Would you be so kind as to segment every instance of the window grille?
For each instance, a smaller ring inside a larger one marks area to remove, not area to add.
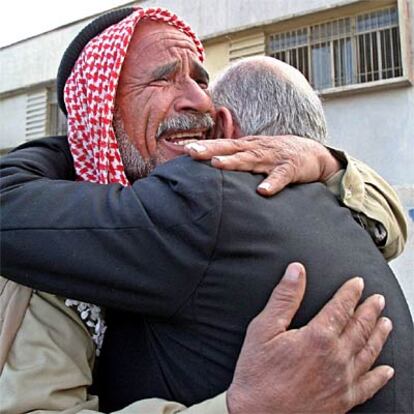
[[[320,90],[347,85],[399,77],[403,75],[399,28],[398,23],[398,12],[396,6],[388,8],[297,29],[282,33],[271,34],[268,39],[268,55],[284,61],[300,70],[310,82],[314,88]]]

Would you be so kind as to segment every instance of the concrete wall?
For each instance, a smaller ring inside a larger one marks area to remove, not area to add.
[[[11,97],[0,100],[0,149],[12,148],[24,142],[25,136],[25,122],[26,94],[22,94],[20,95]]]
[[[221,34],[282,20],[319,11],[328,10],[335,7],[357,3],[357,0],[308,0],[304,1],[282,0],[211,0],[207,1],[199,0],[190,1],[186,0],[148,0],[134,3],[144,7],[159,6],[169,8],[191,24],[196,33],[203,39],[215,37]],[[0,93],[51,80],[55,78],[59,62],[63,52],[73,38],[92,18],[85,19],[4,48],[0,49],[0,65],[2,69],[0,79]],[[384,0],[375,0],[376,5]]]
[[[401,88],[355,95],[326,100],[324,106],[327,118],[331,145],[344,148],[356,157],[364,161],[382,174],[385,179],[394,185],[414,184],[414,87],[402,87]]]
[[[64,51],[71,41],[82,28],[86,25],[87,21],[83,21],[75,24],[58,29],[1,49],[0,54],[1,73],[0,80],[0,94],[4,93],[8,91],[13,91],[54,80],[56,78],[58,66]]]
[[[233,30],[251,26],[257,26],[258,22],[267,22],[286,18],[345,5],[354,3],[358,0],[245,0],[200,0],[196,1],[180,0],[149,0],[138,2],[143,7],[165,7],[171,9],[184,19],[189,22],[197,34],[202,38],[213,37],[220,33],[228,32]]]
[[[14,147],[22,143],[25,139],[26,105],[27,94],[45,86],[49,86],[55,82],[58,68],[61,58],[66,48],[79,31],[91,20],[87,19],[80,22],[60,28],[0,49],[0,149]]]

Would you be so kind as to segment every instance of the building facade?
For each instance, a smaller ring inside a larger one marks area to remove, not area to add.
[[[206,66],[213,78],[229,63],[243,57],[261,55],[268,55],[285,61],[301,70],[321,96],[328,121],[330,145],[344,149],[376,170],[396,189],[406,210],[410,234],[405,253],[391,264],[403,287],[413,312],[414,306],[414,42],[414,2],[409,0],[198,0],[149,0],[129,3],[149,7],[157,6],[169,8],[189,22],[203,41],[206,49]],[[0,49],[0,151],[5,151],[27,140],[65,132],[65,119],[57,108],[55,80],[59,62],[64,50],[73,38],[94,16],[78,21]]]

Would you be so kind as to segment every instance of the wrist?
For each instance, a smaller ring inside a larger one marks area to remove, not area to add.
[[[263,401],[267,401],[265,390],[259,392],[252,387],[244,387],[239,385],[235,385],[232,383],[226,393],[226,401],[228,414],[250,414],[254,413],[269,414],[278,414],[273,404],[271,409],[262,404]]]
[[[340,161],[333,155],[327,147],[321,145],[320,148],[319,160],[321,167],[321,182],[325,182],[335,175],[339,171],[344,168]]]

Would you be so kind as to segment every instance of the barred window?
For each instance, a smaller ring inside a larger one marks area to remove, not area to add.
[[[268,41],[268,55],[284,61],[300,70],[310,82],[314,88],[320,90],[347,85],[399,77],[403,75],[398,17],[398,12],[396,6],[383,9],[306,27],[295,30],[270,35]]]

